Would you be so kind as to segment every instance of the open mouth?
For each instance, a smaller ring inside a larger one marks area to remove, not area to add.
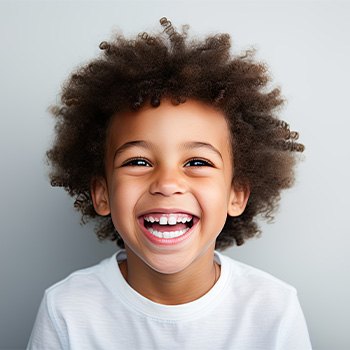
[[[189,214],[179,213],[173,214],[167,214],[151,213],[153,214],[148,214],[141,217],[142,223],[146,230],[151,234],[156,237],[163,239],[174,239],[183,235],[193,227],[198,220],[196,217]]]

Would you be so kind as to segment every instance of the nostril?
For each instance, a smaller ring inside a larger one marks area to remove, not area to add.
[[[186,187],[185,183],[177,178],[174,177],[174,172],[172,171],[171,170],[169,178],[168,176],[163,176],[163,177],[156,180],[150,185],[149,192],[154,195],[159,194],[157,195],[162,195],[167,197],[176,194],[182,194],[186,192]]]

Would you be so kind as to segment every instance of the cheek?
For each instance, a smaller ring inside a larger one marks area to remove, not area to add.
[[[117,179],[113,183],[111,190],[114,203],[115,202],[128,204],[129,203],[133,203],[137,197],[144,191],[144,184],[124,177],[117,177],[116,175]]]
[[[226,220],[227,216],[227,206],[228,200],[227,193],[227,189],[224,183],[218,182],[212,182],[201,188],[198,188],[196,195],[198,202],[202,209],[204,218],[207,224],[209,222],[211,226],[220,226],[224,224]]]
[[[205,179],[204,181],[195,183],[194,186],[198,195],[204,196],[209,205],[211,201],[213,206],[214,203],[223,202],[227,199],[227,186],[225,181],[222,176],[216,176],[215,178]]]
[[[133,183],[131,184],[127,181],[120,179],[119,181],[115,181],[111,189],[110,202],[112,219],[116,227],[123,225],[123,226],[128,225],[131,223],[130,217],[134,215],[135,211],[135,207],[145,189],[140,185],[138,186]]]

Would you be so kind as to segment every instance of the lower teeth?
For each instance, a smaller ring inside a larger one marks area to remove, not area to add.
[[[151,228],[148,228],[148,231],[155,236],[159,238],[175,238],[180,236],[187,232],[189,229],[190,228],[186,228],[182,230],[170,232],[163,232],[157,231]]]

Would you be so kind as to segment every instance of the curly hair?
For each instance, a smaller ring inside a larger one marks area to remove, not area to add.
[[[160,20],[163,30],[154,35],[141,33],[131,40],[116,34],[110,42],[103,41],[99,46],[102,51],[100,56],[77,68],[64,83],[58,104],[51,106],[51,113],[57,118],[55,128],[55,139],[51,149],[46,152],[48,162],[51,166],[49,175],[52,186],[61,186],[75,199],[74,207],[82,213],[81,221],[82,225],[92,218],[97,221],[95,231],[99,240],[111,239],[121,248],[125,244],[112,223],[111,215],[101,216],[95,212],[89,187],[95,177],[105,176],[105,168],[106,134],[111,117],[124,110],[137,110],[148,104],[155,108],[160,105],[162,98],[169,98],[176,105],[192,99],[208,104],[223,112],[228,122],[234,162],[234,174],[232,182],[237,188],[249,187],[250,195],[245,211],[238,217],[227,217],[224,227],[217,239],[215,248],[221,250],[234,244],[241,245],[249,238],[260,235],[261,231],[256,221],[258,215],[271,221],[278,207],[281,190],[291,187],[294,182],[294,170],[296,162],[296,152],[304,151],[304,146],[297,142],[298,133],[290,130],[289,125],[275,114],[285,102],[279,87],[270,90],[267,85],[271,80],[266,64],[255,60],[255,50],[246,50],[240,55],[231,55],[231,35],[219,33],[202,39],[188,39],[188,26],[183,26],[180,33],[176,30],[168,19],[164,17]]]

